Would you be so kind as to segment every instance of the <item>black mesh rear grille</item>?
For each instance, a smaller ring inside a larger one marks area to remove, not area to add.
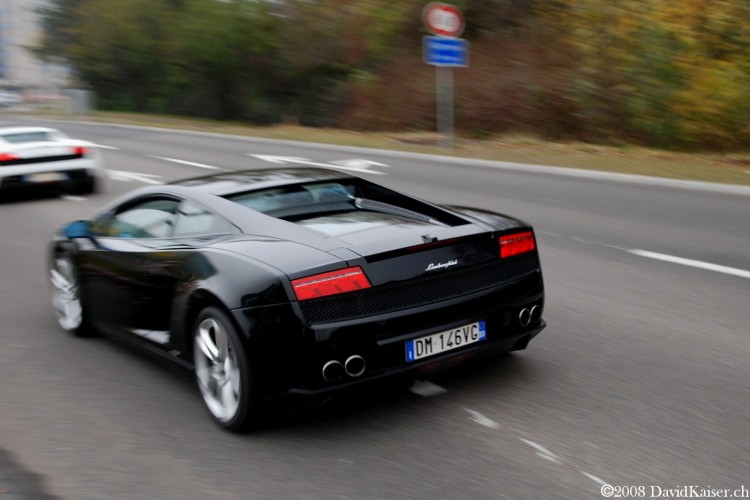
[[[506,283],[534,272],[539,269],[538,259],[535,253],[506,260],[499,260],[471,267],[442,272],[409,280],[386,284],[361,291],[309,300],[300,303],[306,321],[311,324],[339,321],[398,311],[458,297]]]

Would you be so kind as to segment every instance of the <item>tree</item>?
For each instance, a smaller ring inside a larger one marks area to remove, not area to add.
[[[696,147],[701,146],[724,147],[741,145],[747,141],[747,120],[750,116],[750,90],[748,86],[750,43],[745,27],[750,20],[750,6],[743,0],[692,0],[681,2],[662,0],[557,0],[546,17],[557,29],[560,42],[571,48],[575,54],[573,77],[584,126],[592,136],[611,137],[618,135],[648,143],[669,146]]]

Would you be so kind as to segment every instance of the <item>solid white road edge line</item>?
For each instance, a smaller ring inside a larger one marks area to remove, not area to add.
[[[181,164],[207,169],[216,170],[220,169],[220,167],[204,164],[183,160],[177,159],[158,156],[150,156],[153,158],[169,162]]]
[[[731,275],[740,277],[750,279],[750,271],[711,263],[663,254],[637,249],[625,250],[632,254],[653,259],[687,266]]]

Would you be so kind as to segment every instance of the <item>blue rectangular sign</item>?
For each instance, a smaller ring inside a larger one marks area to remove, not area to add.
[[[437,66],[468,67],[469,53],[469,45],[467,40],[461,38],[457,38],[436,36],[425,36],[423,46],[423,55],[425,63]]]

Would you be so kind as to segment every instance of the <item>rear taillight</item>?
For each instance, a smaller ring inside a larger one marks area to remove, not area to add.
[[[317,298],[369,288],[372,287],[370,283],[361,267],[357,266],[331,272],[323,273],[307,277],[294,280],[291,283],[295,294],[298,300],[305,300]]]
[[[503,258],[509,257],[534,250],[536,248],[534,236],[533,232],[528,231],[526,232],[519,233],[503,236],[501,236],[499,240],[500,248],[500,257]]]
[[[0,152],[0,163],[6,162],[13,161],[18,159],[18,156],[15,155],[10,153],[4,153]]]
[[[82,157],[89,153],[90,149],[82,146],[79,146],[74,148],[74,154],[77,156]]]

